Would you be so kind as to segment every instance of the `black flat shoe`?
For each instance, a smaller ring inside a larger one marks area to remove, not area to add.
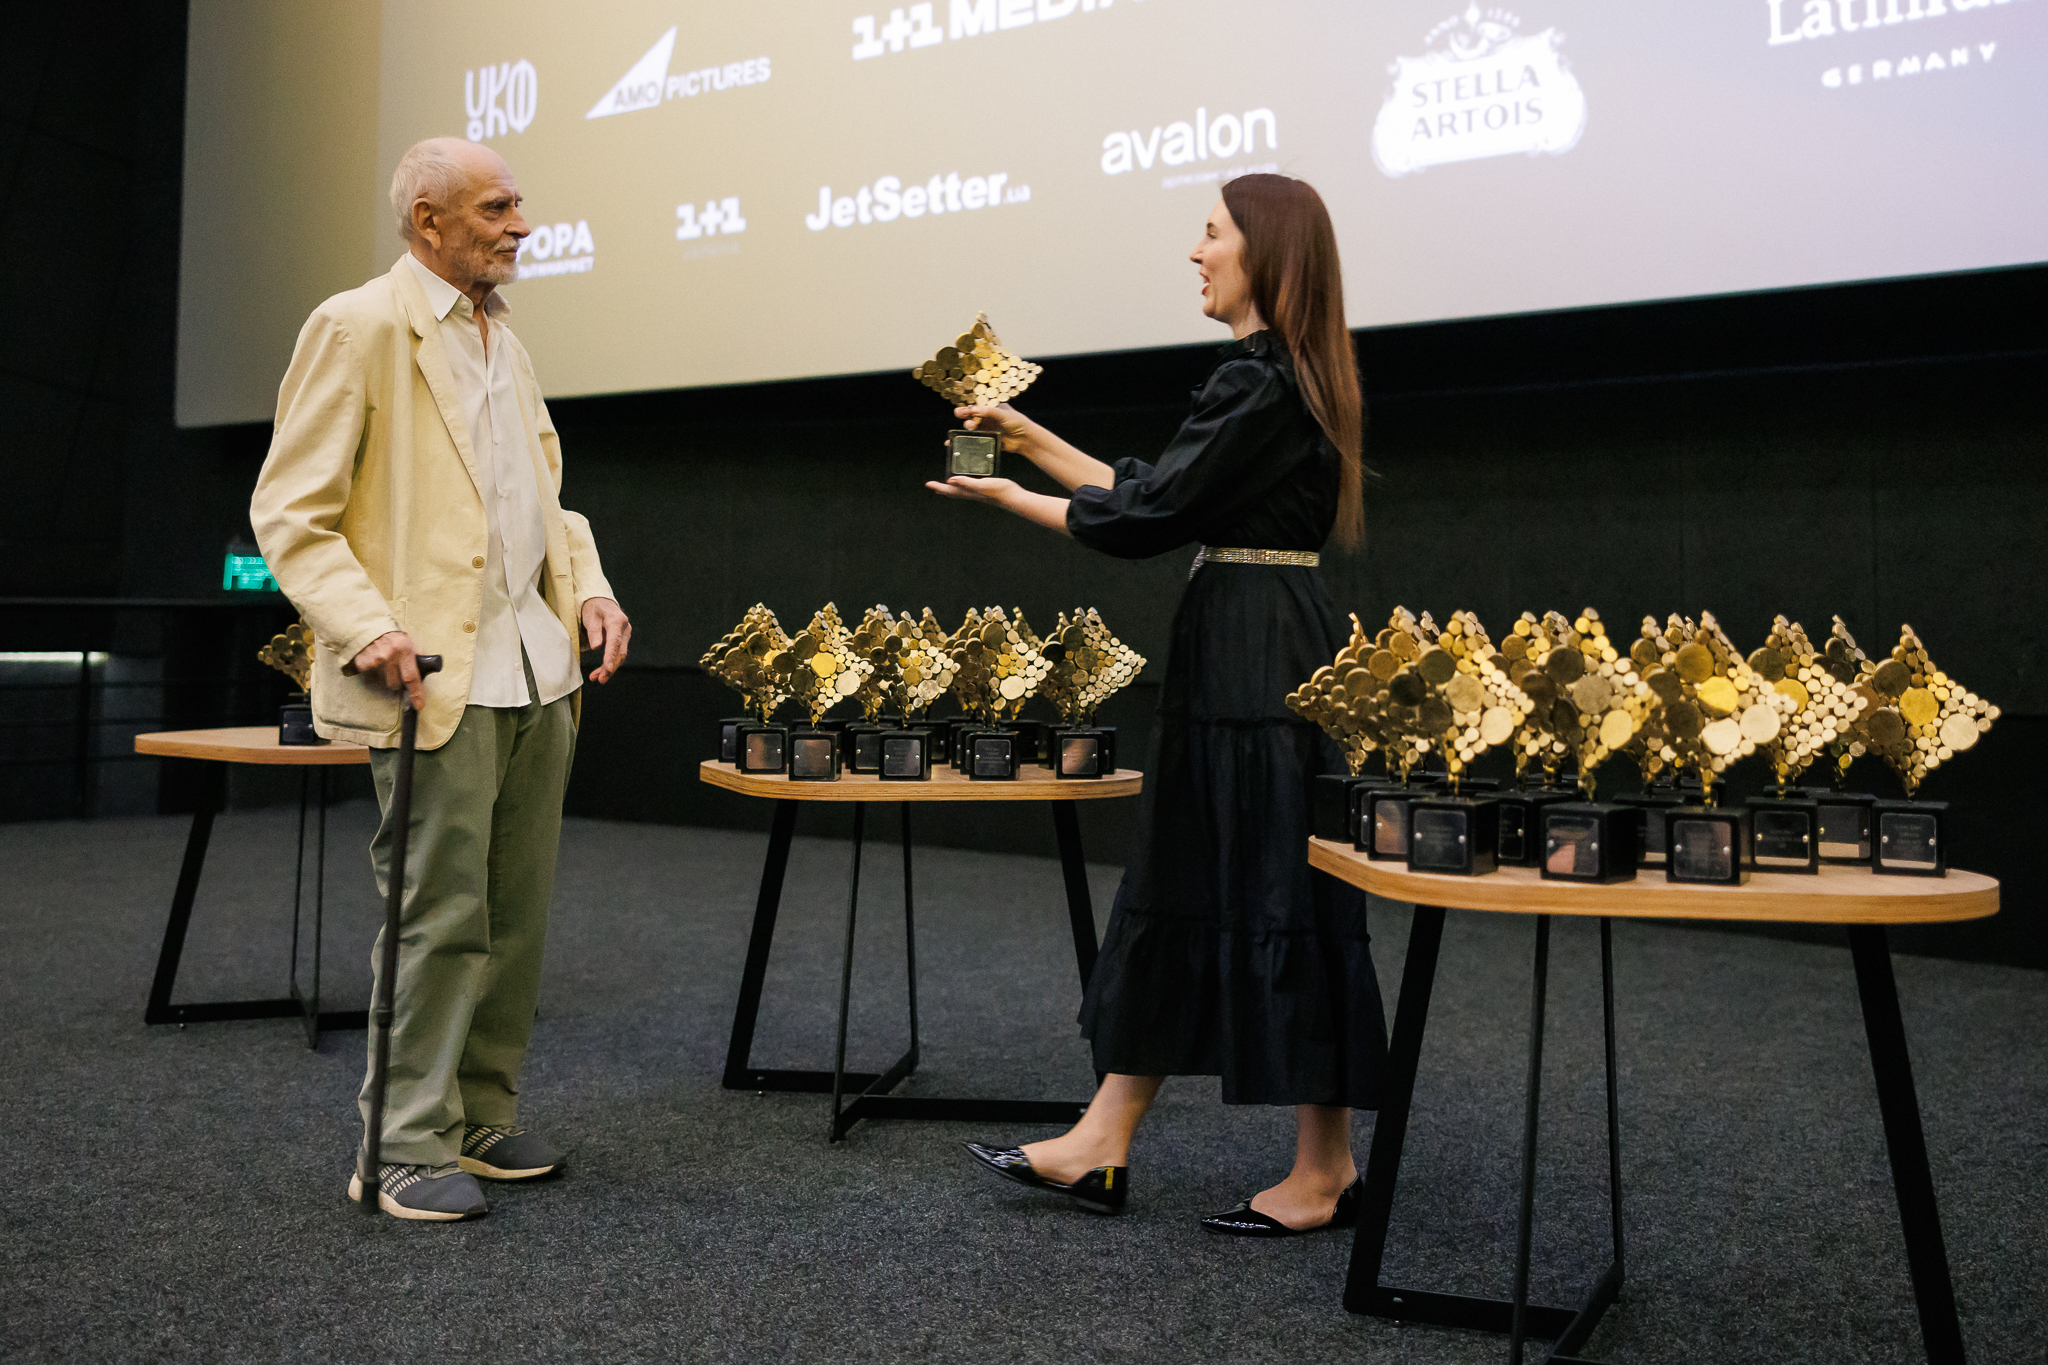
[[[1322,1230],[1347,1228],[1355,1226],[1362,1182],[1357,1179],[1338,1196],[1332,1216],[1326,1223],[1303,1229],[1291,1228],[1271,1217],[1252,1208],[1248,1198],[1227,1212],[1203,1217],[1201,1226],[1209,1232],[1226,1235],[1273,1238],[1295,1236]]]
[[[984,1168],[1000,1176],[1032,1188],[1068,1195],[1095,1212],[1114,1213],[1121,1211],[1126,1201],[1128,1189],[1128,1167],[1114,1166],[1098,1167],[1070,1184],[1054,1181],[1037,1172],[1020,1148],[994,1148],[971,1142],[964,1145],[972,1159]]]

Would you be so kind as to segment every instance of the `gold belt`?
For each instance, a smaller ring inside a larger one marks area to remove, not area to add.
[[[1207,562],[1238,564],[1271,565],[1283,565],[1319,568],[1320,557],[1318,552],[1269,549],[1214,547],[1203,545],[1190,568],[1190,576]]]

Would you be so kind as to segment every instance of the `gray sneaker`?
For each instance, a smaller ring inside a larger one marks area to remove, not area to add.
[[[566,1157],[538,1135],[518,1126],[473,1125],[466,1128],[459,1158],[460,1169],[472,1175],[502,1181],[530,1180],[557,1173],[566,1167]]]
[[[384,1212],[403,1219],[430,1221],[459,1221],[483,1216],[488,1210],[480,1187],[474,1177],[453,1165],[437,1168],[418,1165],[385,1164],[381,1168],[378,1193],[379,1206]],[[352,1202],[361,1202],[363,1188],[359,1173],[351,1173],[347,1194]]]

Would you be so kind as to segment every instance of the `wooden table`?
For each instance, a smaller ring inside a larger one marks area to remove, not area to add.
[[[320,1029],[365,1028],[365,1011],[319,1011],[322,915],[324,907],[324,850],[329,768],[368,764],[370,751],[364,746],[339,741],[316,746],[280,746],[276,725],[140,734],[133,741],[136,753],[207,763],[216,779],[206,785],[192,823],[145,1014],[146,1025],[297,1016],[304,1022],[309,1048],[317,1045]],[[294,886],[292,954],[288,977],[289,996],[280,999],[171,1004],[172,992],[216,813],[224,805],[227,764],[298,767],[301,771],[298,845]],[[309,788],[318,788],[312,975],[310,993],[301,994],[297,970]]]
[[[1611,940],[1611,918],[1778,921],[1845,925],[1854,965],[1925,1350],[1931,1362],[1962,1362],[1963,1347],[1887,940],[1887,926],[1982,918],[1998,911],[1998,882],[1978,874],[1952,871],[1944,878],[1875,876],[1867,867],[1824,866],[1818,875],[1758,873],[1740,887],[1671,885],[1654,869],[1631,881],[1598,886],[1542,879],[1536,869],[1508,868],[1479,878],[1412,872],[1404,864],[1371,860],[1346,844],[1310,839],[1310,865],[1376,895],[1415,904],[1389,1053],[1389,1072],[1372,1140],[1344,1300],[1348,1310],[1396,1320],[1507,1333],[1510,1361],[1520,1365],[1527,1336],[1551,1340],[1550,1362],[1572,1362],[1623,1285],[1623,1256]],[[1446,908],[1533,915],[1536,927],[1516,1265],[1512,1300],[1483,1299],[1387,1286],[1379,1278]],[[1604,1019],[1612,1260],[1577,1310],[1529,1304],[1528,1290],[1550,919],[1554,914],[1599,918]]]
[[[1073,1123],[1086,1103],[904,1096],[889,1093],[915,1070],[919,1057],[912,866],[911,805],[924,802],[1043,802],[1050,807],[1058,844],[1080,981],[1084,991],[1094,967],[1098,948],[1074,804],[1079,801],[1133,797],[1142,790],[1142,774],[1126,769],[1099,779],[1057,779],[1051,771],[1027,766],[1016,780],[973,780],[947,767],[936,768],[928,781],[885,781],[873,774],[844,774],[836,781],[791,781],[787,776],[742,774],[729,763],[706,761],[699,767],[702,782],[776,804],[722,1083],[726,1089],[831,1093],[830,1144],[863,1118],[952,1119],[1020,1123]],[[798,805],[807,802],[854,804],[851,869],[841,970],[835,1064],[831,1071],[757,1068],[751,1064],[752,1043]],[[910,1044],[905,1054],[881,1073],[847,1072],[844,1061],[866,806],[881,801],[900,805]]]

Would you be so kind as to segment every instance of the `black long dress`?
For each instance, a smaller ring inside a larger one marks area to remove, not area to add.
[[[1369,949],[1365,896],[1306,865],[1311,777],[1343,768],[1335,745],[1285,707],[1284,696],[1337,654],[1348,635],[1316,569],[1299,566],[1207,563],[1194,572],[1174,618],[1164,686],[1150,749],[1138,836],[1079,1017],[1099,1070],[1136,1075],[1220,1075],[1226,1103],[1376,1106],[1387,1048],[1383,1008]],[[1157,464],[1121,460],[1113,489],[1078,488],[1066,519],[1075,540],[1111,555],[1141,559],[1189,545],[1317,551],[1332,529],[1337,506],[1339,457],[1306,407],[1287,351],[1271,333],[1258,332],[1230,344],[1195,399],[1191,414]]]

